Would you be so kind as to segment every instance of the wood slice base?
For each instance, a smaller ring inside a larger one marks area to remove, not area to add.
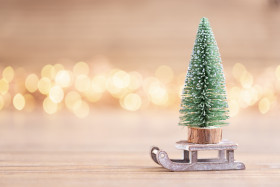
[[[188,130],[188,140],[186,140],[190,143],[201,144],[215,144],[219,143],[222,139],[222,129],[220,128],[201,128],[189,127]]]

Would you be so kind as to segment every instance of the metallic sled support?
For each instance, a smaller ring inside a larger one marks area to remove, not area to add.
[[[161,150],[157,147],[153,147],[151,150],[151,156],[154,162],[171,171],[195,171],[218,170],[241,170],[245,169],[245,165],[241,162],[234,161],[234,151],[237,147],[237,145],[227,141],[224,141],[218,144],[192,144],[185,141],[181,141],[176,143],[176,149],[183,149],[183,159],[179,160],[169,159],[169,158],[166,152]],[[202,150],[218,150],[219,157],[215,159],[197,159],[197,152]]]

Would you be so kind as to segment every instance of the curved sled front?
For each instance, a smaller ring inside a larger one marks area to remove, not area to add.
[[[160,165],[157,160],[157,154],[159,150],[159,148],[157,147],[152,147],[151,152],[151,157],[154,162]]]

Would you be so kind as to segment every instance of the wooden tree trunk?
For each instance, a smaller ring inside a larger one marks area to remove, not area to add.
[[[204,144],[214,144],[219,143],[222,139],[222,129],[220,128],[199,128],[189,127],[188,130],[188,141],[189,143]]]

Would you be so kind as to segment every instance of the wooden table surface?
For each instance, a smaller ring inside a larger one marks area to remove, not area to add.
[[[156,145],[168,152],[169,156],[173,158],[181,156],[181,152],[174,148],[175,142],[186,137],[186,129],[177,126],[177,112],[167,111],[156,111],[133,113],[115,110],[106,110],[102,111],[93,111],[91,116],[82,120],[76,118],[69,114],[61,114],[50,117],[39,112],[35,114],[2,112],[0,116],[0,186],[29,186],[123,186],[185,186],[190,185],[203,186],[280,186],[280,149],[277,123],[278,115],[265,116],[253,113],[239,116],[231,119],[231,125],[224,128],[224,137],[240,143],[236,153],[236,159],[245,163],[248,169],[241,171],[216,171],[194,172],[169,172],[155,164],[149,156],[149,150],[152,145]]]

